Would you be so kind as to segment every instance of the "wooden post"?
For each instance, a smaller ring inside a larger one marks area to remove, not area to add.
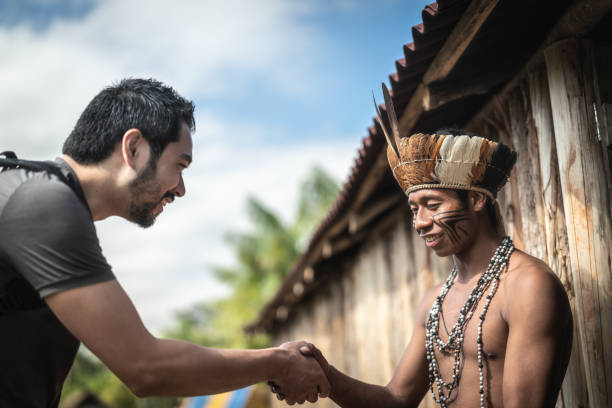
[[[529,109],[526,92],[522,82],[514,91],[509,93],[507,102],[509,114],[510,130],[510,138],[513,147],[518,153],[518,158],[515,168],[514,174],[516,182],[517,197],[515,203],[517,211],[515,215],[521,219],[515,224],[520,225],[521,238],[524,243],[524,250],[537,258],[546,259],[547,255],[547,249],[545,245],[545,229],[542,221],[544,214],[541,194],[542,190],[539,177],[539,145],[531,119],[528,114]]]
[[[539,174],[542,187],[542,197],[544,212],[544,220],[547,254],[546,262],[559,277],[568,294],[573,315],[577,316],[573,283],[567,267],[567,233],[563,216],[563,207],[555,142],[549,90],[545,67],[541,66],[528,74],[531,111],[539,146]],[[580,336],[577,324],[574,324],[574,339],[571,359],[562,388],[562,399],[565,407],[571,407],[586,406],[588,399],[584,375],[584,366],[582,362]]]
[[[544,51],[546,64],[554,128],[570,253],[570,259],[575,291],[577,312],[574,318],[579,328],[590,407],[595,408],[612,406],[612,349],[611,334],[612,310],[611,299],[612,289],[610,261],[610,244],[612,236],[609,217],[607,191],[602,160],[602,152],[590,122],[589,110],[593,109],[592,82],[584,81],[585,72],[581,64],[584,59],[582,46],[576,39],[566,39],[551,45]]]
[[[558,171],[556,155],[556,148],[554,144],[554,134],[546,73],[539,69],[529,74],[529,83],[531,110],[539,146],[539,152],[540,182],[542,186],[542,195],[544,210],[544,228],[545,226],[547,263],[554,271],[556,264],[555,250],[556,216],[558,205],[556,200]]]

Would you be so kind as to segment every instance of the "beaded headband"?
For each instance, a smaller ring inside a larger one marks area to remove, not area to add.
[[[378,120],[388,142],[387,157],[394,177],[406,195],[416,190],[436,188],[455,189],[478,191],[485,194],[494,202],[497,193],[507,181],[510,172],[516,161],[517,154],[501,143],[477,136],[445,134],[441,133],[429,134],[418,133],[407,137],[400,137],[398,121],[388,89],[383,82],[382,86],[387,116],[390,126],[390,132],[384,124],[378,106],[374,98]]]

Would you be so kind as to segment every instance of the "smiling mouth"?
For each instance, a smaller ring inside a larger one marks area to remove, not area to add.
[[[442,237],[442,234],[435,234],[437,235],[433,235],[425,237],[424,238],[425,242],[427,243],[431,243],[436,241]]]
[[[166,206],[165,205],[173,202],[174,201],[174,197],[173,197],[166,195],[161,201],[162,206]]]
[[[157,216],[159,214],[164,211],[163,210],[166,205],[173,202],[173,198],[167,197],[165,197],[165,198],[161,200],[157,206],[155,212]]]

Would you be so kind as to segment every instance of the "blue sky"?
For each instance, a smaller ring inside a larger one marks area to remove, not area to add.
[[[411,41],[411,26],[420,23],[425,1],[369,1],[337,0],[180,1],[4,0],[0,2],[0,51],[4,57],[0,69],[0,147],[34,160],[58,157],[62,142],[87,103],[103,87],[123,77],[154,77],[172,86],[196,103],[197,132],[194,136],[194,163],[185,175],[188,195],[167,208],[154,227],[144,231],[122,220],[111,219],[96,223],[102,247],[120,282],[133,299],[146,324],[155,332],[168,325],[173,312],[194,302],[221,296],[227,292],[208,273],[209,264],[232,264],[231,253],[222,240],[225,231],[248,228],[243,206],[247,195],[255,195],[287,219],[292,216],[299,182],[313,165],[320,164],[343,183],[375,113],[370,99],[373,88],[381,101],[380,84],[395,70],[394,61],[403,57],[402,45]]]

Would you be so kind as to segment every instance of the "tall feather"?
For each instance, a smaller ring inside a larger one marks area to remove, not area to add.
[[[399,161],[400,159],[399,151],[398,149],[398,145],[395,141],[395,138],[390,137],[390,135],[384,124],[378,105],[375,99],[374,93],[372,90],[372,94],[375,108],[377,115],[378,121],[382,129],[388,144],[393,150]]]
[[[484,139],[480,137],[472,137],[465,135],[460,136],[447,136],[444,140],[440,149],[440,161],[436,164],[435,172],[440,184],[465,185],[471,185],[471,171],[474,163],[478,161],[481,147]]]
[[[384,82],[382,84],[382,88],[387,114],[391,128],[391,132],[396,146],[400,146],[400,138],[399,125],[396,113],[394,107],[392,99],[388,90]]]

